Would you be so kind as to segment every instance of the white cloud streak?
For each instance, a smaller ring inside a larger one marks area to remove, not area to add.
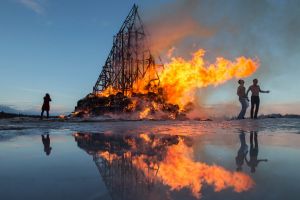
[[[40,3],[35,0],[19,0],[19,2],[36,13],[38,14],[42,14],[44,13],[44,9]]]

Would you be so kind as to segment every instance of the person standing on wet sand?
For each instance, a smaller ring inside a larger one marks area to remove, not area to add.
[[[251,116],[250,114],[251,119],[257,119],[257,116],[259,108],[260,102],[259,93],[268,93],[271,91],[265,91],[261,90],[259,85],[258,84],[258,80],[256,79],[253,80],[253,85],[250,86],[247,91],[246,95],[248,98],[248,94],[250,90],[252,94],[251,97]],[[255,113],[254,110],[254,106],[255,108]]]
[[[47,118],[49,118],[50,103],[51,99],[49,94],[47,92],[44,98],[44,101],[42,106],[41,119],[43,119],[43,116],[45,110],[47,114]]]
[[[248,106],[249,105],[247,95],[246,97],[246,92],[245,92],[246,90],[244,86],[244,80],[241,79],[237,82],[239,83],[239,87],[237,89],[237,95],[239,96],[239,100],[241,104],[242,107],[240,112],[238,116],[238,119],[244,119],[245,114]]]

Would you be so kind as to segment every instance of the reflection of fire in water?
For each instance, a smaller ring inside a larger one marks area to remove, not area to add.
[[[242,173],[236,172],[231,172],[227,170],[222,167],[216,165],[210,166],[204,163],[200,162],[195,162],[192,158],[193,152],[192,148],[187,147],[181,140],[178,144],[173,146],[169,148],[165,160],[160,163],[160,170],[158,175],[164,183],[168,185],[173,189],[181,189],[185,187],[190,188],[193,193],[196,197],[200,196],[202,187],[205,183],[214,187],[215,191],[220,191],[229,187],[232,187],[236,192],[240,192],[245,191],[251,188],[253,184],[252,179],[248,176]]]
[[[202,162],[193,161],[193,150],[191,146],[191,138],[183,136],[153,135],[141,134],[135,137],[131,136],[79,133],[73,134],[79,147],[84,149],[90,154],[92,154],[100,172],[113,198],[118,199],[133,199],[145,196],[145,188],[150,188],[159,183],[169,186],[171,190],[180,190],[184,188],[189,188],[194,196],[198,198],[201,196],[201,189],[204,184],[213,186],[215,191],[217,192],[227,188],[233,188],[235,192],[240,192],[249,190],[254,184],[253,180],[246,174],[239,172],[231,172],[220,166],[214,165],[209,165]],[[135,189],[135,193],[131,192]],[[143,198],[148,200],[148,197]]]

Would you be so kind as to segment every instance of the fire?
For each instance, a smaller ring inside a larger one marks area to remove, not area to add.
[[[160,79],[160,83],[166,94],[168,102],[178,104],[181,108],[189,102],[193,102],[194,98],[195,88],[201,88],[206,87],[211,85],[216,86],[222,84],[231,79],[236,78],[244,78],[254,73],[257,69],[259,65],[258,61],[253,60],[245,57],[240,57],[235,59],[235,61],[231,61],[221,57],[217,57],[215,64],[209,64],[204,60],[205,50],[199,48],[193,55],[191,60],[186,60],[181,57],[172,57],[170,63],[165,64],[165,68],[159,75]]]
[[[119,91],[120,93],[120,91],[116,89],[111,86],[108,87],[103,91],[100,93],[95,94],[100,97],[108,97],[110,95],[114,94],[114,95],[118,93]]]
[[[67,117],[64,115],[59,115],[58,118],[61,119],[65,119]]]
[[[138,136],[141,138],[146,142],[150,142],[151,141],[148,135],[144,133],[143,133]]]
[[[132,154],[132,152],[145,150],[136,144],[135,140],[130,139],[126,141],[131,145],[132,150],[124,153],[131,161],[134,166],[142,171],[148,180],[157,180],[170,187],[171,190],[180,190],[187,187],[197,199],[201,197],[201,191],[204,184],[212,186],[216,192],[218,192],[224,189],[231,188],[236,192],[241,192],[246,191],[253,187],[254,181],[247,175],[241,172],[232,172],[220,166],[214,165],[209,165],[203,162],[194,161],[193,156],[193,148],[186,145],[183,138],[179,138],[179,142],[168,147],[163,159],[159,158],[161,156],[149,156],[146,154]],[[143,133],[138,136],[147,144],[152,146],[150,147],[156,150],[163,143],[158,139],[152,139],[146,134]],[[101,157],[111,163],[115,160],[119,160],[123,158],[114,154],[106,151],[101,153],[98,153]],[[154,171],[148,170],[150,169],[154,169]]]
[[[144,119],[149,115],[150,111],[151,111],[149,107],[146,107],[144,110],[139,113],[139,117],[140,119]]]
[[[159,83],[159,87],[162,88],[164,98],[168,103],[177,104],[182,109],[186,104],[195,100],[195,92],[197,88],[202,88],[210,86],[217,86],[235,78],[238,79],[247,77],[253,74],[259,66],[258,60],[254,60],[243,56],[236,58],[233,62],[222,57],[217,57],[215,63],[211,64],[204,60],[205,50],[200,49],[193,53],[191,59],[187,60],[181,57],[171,57],[170,62],[164,64],[164,68],[157,72],[155,69],[150,68],[147,72],[144,79],[136,81],[131,92],[145,94],[151,91],[158,91],[157,85],[156,87],[157,80],[152,80],[148,77],[153,77],[157,73],[160,78]],[[99,96],[108,96],[111,94],[115,94],[119,91],[111,87],[111,86],[99,94]],[[150,110],[146,109],[141,114],[140,118],[145,118],[148,114]],[[169,58],[172,55],[168,55]],[[133,94],[129,94],[130,97]]]
[[[178,145],[171,146],[168,151],[165,159],[160,165],[160,169],[158,173],[159,178],[161,179],[163,183],[171,187],[171,189],[178,190],[186,187],[190,189],[195,197],[199,198],[201,195],[201,190],[204,183],[208,184],[213,186],[215,191],[217,192],[230,187],[234,189],[235,192],[240,192],[249,190],[254,184],[253,180],[250,177],[243,173],[237,172],[231,172],[227,170],[220,166],[214,165],[211,166],[201,162],[195,162],[192,158],[193,152],[192,148],[187,147],[181,139]]]
[[[115,154],[111,154],[107,151],[103,151],[105,152],[100,152],[99,155],[100,156],[106,160],[110,163],[112,163],[113,160],[118,159],[118,156]]]

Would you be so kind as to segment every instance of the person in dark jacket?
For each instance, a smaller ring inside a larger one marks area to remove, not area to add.
[[[51,99],[49,94],[47,92],[44,98],[44,101],[42,106],[41,119],[43,119],[44,110],[45,112],[46,110],[47,118],[49,118],[50,103]]]

